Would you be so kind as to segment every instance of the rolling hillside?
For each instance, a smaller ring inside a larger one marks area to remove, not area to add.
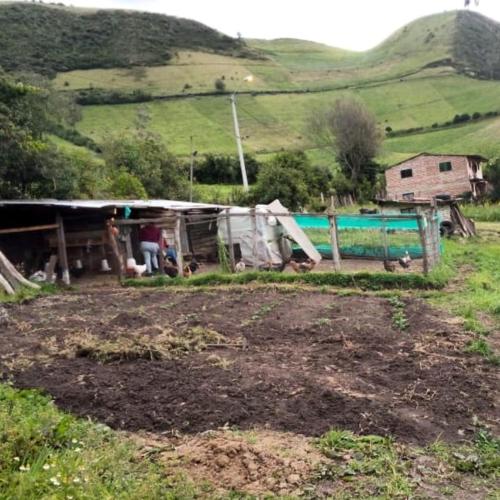
[[[120,92],[125,95],[139,90],[155,98],[146,103],[83,106],[83,119],[76,125],[79,131],[99,142],[110,134],[125,133],[133,128],[138,111],[149,116],[151,129],[158,133],[174,153],[183,156],[189,153],[189,137],[193,135],[199,153],[235,153],[231,114],[227,93],[239,89],[238,109],[245,150],[263,157],[283,149],[304,149],[317,161],[333,165],[331,152],[317,148],[308,136],[306,128],[307,116],[317,108],[324,107],[342,95],[353,95],[364,101],[377,116],[380,126],[398,131],[409,128],[427,127],[423,132],[386,139],[379,161],[388,164],[421,151],[460,153],[476,152],[488,156],[500,156],[500,119],[494,113],[500,110],[500,48],[500,24],[473,12],[457,11],[425,17],[403,27],[378,46],[366,52],[352,52],[312,42],[290,39],[236,41],[198,23],[159,15],[117,11],[86,11],[26,4],[0,5],[0,28],[9,27],[0,33],[0,54],[5,68],[13,70],[27,66],[43,72],[58,70],[53,83],[60,91],[95,92]],[[42,31],[47,55],[36,63],[35,45],[25,25],[16,27],[15,18],[20,23],[37,18],[36,29]],[[431,129],[432,124],[442,124],[463,113],[480,113],[482,118],[457,127]],[[49,36],[42,20],[54,12],[56,17],[54,34]],[[219,78],[225,82],[226,94],[214,94],[214,81]],[[70,53],[62,50],[69,36],[78,41]],[[91,49],[96,40],[103,40],[103,50],[91,56]],[[156,26],[147,40],[141,36],[145,24]],[[249,73],[255,77],[251,84],[242,81]],[[25,54],[19,55],[24,47],[31,47]],[[72,22],[76,20],[81,24],[77,29]],[[6,46],[12,53],[1,52]]]
[[[2,3],[0,7],[0,60],[2,68],[8,71],[33,71],[46,74],[84,68],[106,68],[164,64],[170,60],[177,49],[195,49],[233,55],[253,55],[243,42],[224,35],[198,22],[162,15],[131,11],[73,9],[53,4],[45,5],[22,3]]]
[[[318,90],[381,82],[417,74],[430,68],[492,79],[500,78],[500,24],[476,13],[456,11],[427,17],[417,20],[400,29],[380,45],[366,52],[351,52],[312,42],[291,39],[263,40],[246,39],[247,49],[261,58],[236,58],[231,54],[213,54],[179,48],[167,64],[144,67],[140,71],[96,67],[90,70],[64,72],[57,75],[56,84],[62,89],[85,89],[90,87],[107,89],[146,90],[156,95],[172,95],[193,92],[213,92],[214,78],[224,78],[228,90],[237,89],[244,75],[251,73],[257,78],[251,90]]]

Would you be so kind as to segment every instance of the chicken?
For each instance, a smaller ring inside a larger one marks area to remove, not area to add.
[[[244,272],[246,267],[245,263],[242,258],[236,263],[235,267],[235,271],[238,272]]]
[[[411,258],[408,251],[406,251],[404,256],[399,259],[398,260],[399,263],[401,267],[406,269],[410,267],[412,259]]]
[[[76,278],[80,278],[85,272],[85,270],[82,266],[81,268],[77,267],[72,267],[70,270],[71,275]]]
[[[193,273],[190,268],[189,265],[185,265],[183,269],[183,277],[185,278],[189,278],[191,277]]]
[[[146,272],[146,268],[147,269],[145,264],[141,265],[138,265],[136,264],[133,269],[134,271],[134,275],[139,278]]]
[[[396,264],[393,263],[388,260],[384,260],[384,267],[385,271],[390,272],[395,272],[396,268]]]
[[[299,273],[303,273],[312,271],[316,265],[315,261],[311,259],[307,259],[305,262],[301,262],[299,263],[292,259],[290,262],[291,267],[293,268],[295,272]]]
[[[186,265],[188,266],[192,274],[193,273],[194,273],[200,268],[201,264],[196,260],[194,256],[193,256],[189,264]]]
[[[165,261],[164,270],[165,274],[170,277],[173,278],[178,276],[178,267],[175,265],[167,258]]]

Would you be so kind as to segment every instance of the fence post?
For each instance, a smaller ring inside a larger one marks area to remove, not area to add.
[[[234,247],[231,228],[231,222],[229,214],[229,207],[226,211],[225,219],[226,221],[227,239],[229,250],[231,272],[235,272],[235,260]]]
[[[429,268],[427,242],[424,225],[424,219],[421,214],[417,216],[417,221],[420,237],[422,247],[423,263],[423,270],[424,274],[428,274]]]
[[[257,249],[257,227],[256,214],[256,210],[257,209],[254,208],[250,209],[250,214],[252,226],[253,239],[252,252],[253,267],[254,269],[258,268]]]
[[[382,230],[382,234],[384,253],[384,260],[387,261],[389,260],[388,242],[387,237],[386,222],[387,220],[384,216],[381,220]]]
[[[177,255],[178,273],[179,276],[183,276],[184,269],[183,252],[181,238],[181,226],[182,214],[176,212],[176,220],[174,232],[175,247],[177,251]]]
[[[338,235],[336,215],[332,213],[328,213],[329,226],[332,254],[333,263],[335,271],[340,271],[341,267],[340,256],[338,241]]]
[[[59,262],[61,267],[62,273],[62,279],[64,284],[69,285],[70,283],[70,278],[68,260],[66,242],[64,226],[63,219],[59,212],[56,216],[57,231],[58,253]]]

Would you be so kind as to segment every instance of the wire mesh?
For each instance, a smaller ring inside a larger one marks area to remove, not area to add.
[[[374,215],[338,215],[336,219],[339,248],[341,256],[345,258],[386,259],[394,260],[404,256],[407,252],[413,258],[423,258],[423,247],[417,217],[397,217]],[[305,232],[323,257],[332,258],[329,220],[327,216],[296,215],[296,221]]]

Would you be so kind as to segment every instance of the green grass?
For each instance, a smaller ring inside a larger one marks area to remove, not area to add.
[[[0,303],[20,303],[25,302],[44,295],[49,295],[57,293],[61,290],[57,285],[48,283],[40,283],[40,289],[36,289],[25,287],[23,287],[19,290],[13,295],[9,295],[1,291],[0,292]]]
[[[353,484],[352,493],[369,495],[376,491],[379,498],[409,498],[414,488],[409,473],[409,464],[404,462],[404,458],[394,443],[390,438],[373,435],[358,436],[348,431],[338,430],[332,430],[319,439],[318,446],[322,453],[326,456],[337,461],[333,466],[324,466],[320,471],[320,478],[345,481]]]
[[[215,273],[208,273],[196,275],[188,279],[180,278],[170,278],[163,276],[150,279],[129,279],[125,281],[126,286],[143,287],[162,287],[179,286],[196,287],[212,285],[242,285],[250,283],[265,283],[304,284],[322,287],[327,286],[358,288],[366,290],[400,289],[405,290],[418,289],[422,290],[439,289],[444,287],[446,282],[438,277],[413,274],[370,273],[366,272],[354,273],[340,273],[320,272],[297,274],[274,272],[266,272],[251,271],[237,274]]]
[[[306,118],[314,109],[324,107],[342,95],[357,95],[375,113],[382,129],[389,125],[394,129],[430,125],[452,119],[456,113],[484,112],[500,108],[500,82],[473,80],[462,76],[454,75],[393,82],[376,87],[306,94],[238,96],[238,112],[245,151],[263,155],[283,149],[311,149],[310,155],[321,163],[335,165],[333,155],[327,150],[318,149],[307,135]],[[77,124],[78,130],[98,142],[103,141],[109,132],[125,133],[133,127],[137,112],[140,108],[148,108],[151,119],[150,126],[176,155],[188,156],[190,149],[190,135],[194,136],[195,146],[200,153],[217,153],[234,154],[235,147],[230,106],[227,95],[168,101],[155,101],[143,104],[84,106],[82,121]],[[496,118],[468,124],[460,127],[386,139],[378,161],[389,164],[422,151],[458,153],[478,153],[489,157],[500,155],[500,144],[497,139],[500,129],[500,119]]]
[[[7,384],[0,384],[0,498],[32,500],[41,498],[61,499],[108,499],[115,498],[140,500],[145,498],[158,499],[193,498],[197,493],[190,484],[180,479],[168,478],[159,465],[144,457],[140,458],[139,451],[132,442],[103,425],[76,418],[57,409],[50,399],[33,390],[15,390]]]
[[[378,498],[382,499],[405,498],[427,498],[426,493],[433,490],[452,493],[466,494],[462,488],[462,484],[470,489],[494,496],[500,468],[500,442],[477,424],[476,436],[473,441],[455,445],[438,441],[427,447],[405,446],[395,442],[389,438],[375,435],[357,435],[351,432],[342,430],[333,430],[328,432],[316,442],[320,451],[333,462],[321,465],[317,472],[317,481],[326,480],[335,482],[336,498]],[[420,459],[425,468],[424,477],[415,474],[415,463]],[[428,488],[420,489],[423,482]]]
[[[462,239],[454,239],[444,240],[444,253],[442,263],[429,274],[439,280],[448,281],[451,286],[438,292],[430,292],[427,297],[433,304],[443,308],[455,315],[463,318],[464,326],[471,334],[471,340],[468,346],[468,351],[478,353],[494,364],[498,364],[500,358],[489,345],[487,336],[492,332],[500,328],[500,256],[500,224],[489,223],[487,228],[496,228],[498,232],[479,232],[482,236],[466,240]],[[480,231],[483,225],[479,224]]]
[[[227,204],[234,204],[234,201],[242,191],[242,185],[210,184],[195,184],[193,191],[193,201],[206,203]]]
[[[209,53],[190,50],[175,51],[171,60],[162,66],[146,66],[142,69],[135,67],[122,70],[96,65],[94,69],[59,73],[55,81],[57,86],[64,89],[83,89],[92,86],[96,88],[128,90],[143,89],[158,95],[178,94],[184,92],[212,92],[214,79],[224,77],[227,90],[234,90],[247,74],[253,74],[256,78],[249,90],[295,90],[337,88],[362,84],[375,84],[404,76],[408,82],[416,72],[423,71],[426,75],[454,71],[445,61],[436,68],[424,68],[427,64],[457,56],[461,63],[466,60],[469,66],[475,61],[470,59],[477,47],[468,43],[468,51],[458,50],[467,43],[467,39],[475,39],[474,33],[466,30],[484,22],[473,14],[465,16],[465,23],[459,25],[467,32],[467,36],[457,36],[458,16],[455,11],[419,19],[398,31],[377,47],[364,52],[352,52],[309,41],[293,39],[260,40],[250,39],[245,41],[252,51],[265,57],[259,60],[233,57]],[[497,27],[493,24],[487,32],[494,39]],[[493,56],[490,62],[496,65],[497,61]],[[488,41],[482,40],[483,47]]]
[[[463,214],[467,217],[474,219],[475,221],[494,222],[500,222],[500,203],[487,203],[478,205],[470,204],[463,204],[461,207]],[[500,226],[498,229],[500,233]]]

